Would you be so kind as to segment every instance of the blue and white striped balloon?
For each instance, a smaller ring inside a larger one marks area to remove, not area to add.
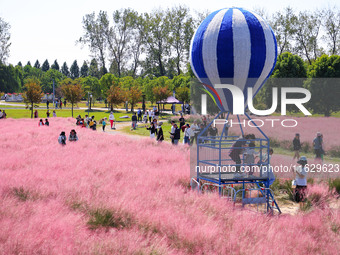
[[[246,105],[248,87],[253,87],[253,98],[274,69],[277,57],[277,45],[275,36],[272,30],[262,17],[254,13],[241,8],[227,8],[213,12],[200,24],[193,37],[190,50],[190,61],[193,72],[200,81],[213,96],[221,111],[233,111],[233,100],[231,92],[227,89],[215,88],[215,84],[231,84],[236,86],[243,91]]]

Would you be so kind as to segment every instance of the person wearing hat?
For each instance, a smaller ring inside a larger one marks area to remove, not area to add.
[[[296,174],[295,180],[296,184],[295,193],[295,201],[299,203],[301,209],[303,208],[306,194],[307,184],[307,170],[306,172],[307,159],[305,156],[301,156],[299,160],[296,162],[300,165],[297,167],[295,167],[294,171]]]
[[[323,149],[323,143],[322,134],[319,132],[317,132],[317,136],[316,137],[313,141],[313,145],[315,154],[316,155],[315,158],[318,159],[322,159]]]
[[[159,122],[157,128],[158,132],[157,133],[157,140],[158,142],[162,142],[164,139],[164,137],[162,127],[163,122]]]
[[[293,146],[294,154],[293,161],[295,158],[298,159],[300,158],[300,154],[299,153],[301,149],[300,136],[298,132],[297,134],[296,132],[295,137],[293,140]]]
[[[64,145],[66,145],[66,138],[65,133],[66,132],[62,131],[58,139],[59,144]]]

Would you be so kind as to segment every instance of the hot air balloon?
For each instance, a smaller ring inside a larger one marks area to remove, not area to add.
[[[213,130],[212,125],[216,131],[215,120],[225,112],[227,112],[226,121],[233,112],[233,93],[220,84],[234,85],[238,91],[243,92],[245,108],[248,97],[254,97],[261,88],[270,75],[274,68],[277,56],[277,43],[273,32],[269,25],[257,14],[242,8],[226,8],[211,13],[199,26],[192,39],[190,51],[190,62],[194,74],[213,98],[221,111],[211,123],[204,128],[197,136],[197,162],[196,167],[197,177],[191,179],[192,186],[204,192],[204,187],[209,186],[219,189],[219,194],[235,201],[237,193],[242,192],[242,204],[266,203],[267,213],[276,209],[281,212],[269,187],[271,178],[265,169],[269,169],[270,140],[245,112],[245,116],[254,124],[262,137],[256,137],[252,133],[245,135],[239,116],[237,116],[242,136],[228,135],[229,130],[225,123],[221,133]],[[247,182],[255,186],[250,190],[261,193],[261,197],[255,198],[244,196],[247,191],[244,186]],[[256,174],[241,173],[242,167],[248,167],[257,169]],[[237,191],[232,187],[228,186],[228,192],[223,191],[226,184],[242,184],[243,186]],[[259,157],[259,161],[255,162],[248,153],[253,150]],[[248,88],[252,88],[252,95],[248,95]],[[242,153],[247,146],[247,153]],[[205,182],[202,186],[200,181]],[[216,167],[215,171],[210,169]]]
[[[190,51],[190,61],[193,72],[198,79],[213,96],[215,101],[222,112],[233,112],[233,98],[231,93],[228,89],[218,88],[217,84],[228,84],[235,85],[243,91],[246,107],[247,92],[249,87],[253,88],[253,95],[248,95],[254,97],[261,88],[273,70],[276,62],[277,54],[277,45],[275,36],[272,30],[265,20],[257,14],[242,8],[226,8],[211,13],[200,25],[196,31],[192,39]]]

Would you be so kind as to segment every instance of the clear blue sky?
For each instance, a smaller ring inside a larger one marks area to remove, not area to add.
[[[82,25],[82,17],[86,14],[102,10],[107,11],[110,15],[114,10],[129,7],[140,12],[148,12],[159,7],[164,8],[171,7],[179,4],[188,6],[193,10],[197,10],[201,11],[206,10],[213,11],[222,8],[234,6],[246,8],[250,10],[257,8],[263,8],[270,14],[291,5],[296,11],[303,10],[312,10],[329,6],[340,6],[339,0],[284,0],[279,1],[261,0],[256,1],[248,0],[173,0],[164,1],[144,0],[125,0],[121,1],[105,0],[61,0],[57,1],[43,0],[0,0],[0,16],[11,25],[11,40],[10,55],[8,62],[15,65],[20,61],[25,65],[29,59],[32,65],[38,59],[41,64],[47,59],[51,65],[56,58],[60,66],[65,60],[69,67],[76,58],[80,66],[84,60],[90,60],[89,52],[87,48],[82,48],[74,43],[83,34]]]

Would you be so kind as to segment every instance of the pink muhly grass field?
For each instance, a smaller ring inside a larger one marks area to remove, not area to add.
[[[189,176],[189,149],[184,146],[172,147],[169,143],[158,144],[148,139],[135,140],[124,136],[106,134],[76,127],[74,119],[50,118],[50,127],[38,127],[38,120],[17,119],[0,120],[1,141],[0,146],[1,163],[0,174],[0,254],[175,254],[318,254],[337,254],[340,249],[340,217],[339,210],[321,209],[295,216],[284,215],[279,217],[270,217],[249,211],[234,209],[230,204],[214,195],[199,195],[188,190]],[[67,136],[71,129],[76,129],[80,141],[62,146],[58,144],[57,139],[61,131],[65,131]],[[95,225],[95,218],[99,215],[103,216],[103,225]]]

